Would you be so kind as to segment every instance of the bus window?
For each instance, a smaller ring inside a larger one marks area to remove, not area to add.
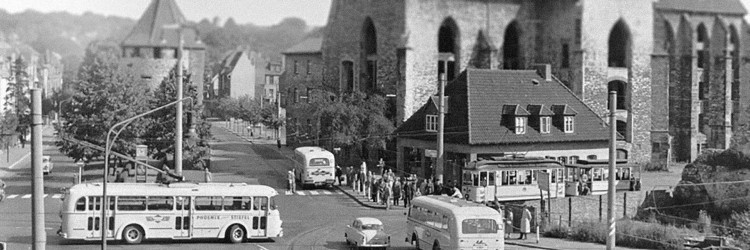
[[[473,186],[479,186],[479,178],[477,173],[473,173],[472,176],[473,182]]]
[[[631,178],[631,173],[630,168],[623,168],[623,175],[622,179],[625,180],[630,180]]]
[[[569,159],[569,163],[572,164],[578,163],[576,162],[579,160],[579,156],[571,156]]]
[[[325,158],[314,158],[309,161],[309,166],[313,167],[316,166],[329,166],[329,160]]]
[[[526,179],[525,184],[529,185],[532,184],[532,171],[530,170],[525,170],[525,175]]]
[[[498,229],[498,226],[495,220],[491,219],[464,219],[462,222],[462,234],[490,234],[497,233]]]
[[[608,176],[609,170],[608,168],[603,168],[602,171],[602,180],[608,180]]]
[[[502,171],[500,172],[501,176],[501,185],[508,185],[509,183],[509,179],[508,172],[506,171]]]
[[[532,169],[531,174],[532,183],[537,183],[538,170],[533,170]]]
[[[188,197],[177,197],[177,203],[176,210],[190,210],[190,198]]]
[[[223,204],[223,209],[226,210],[250,210],[250,205],[252,204],[251,200],[253,200],[249,197],[224,197]]]
[[[169,196],[150,196],[147,200],[147,208],[148,210],[157,211],[166,211],[173,210],[173,204],[174,202],[173,197]]]
[[[559,183],[563,183],[564,179],[564,173],[563,169],[559,169],[555,170],[557,171],[557,182]]]
[[[78,199],[76,203],[75,211],[85,211],[86,209],[86,197],[82,197]]]
[[[509,182],[508,180],[509,185],[515,185],[517,184],[517,180],[516,177],[517,171],[507,171],[507,172],[509,176]]]
[[[443,215],[442,220],[442,229],[446,229],[447,230],[449,226],[449,218],[447,216]]]
[[[142,211],[146,210],[146,197],[142,196],[118,196],[117,199],[117,209],[123,211]]]
[[[487,173],[486,171],[482,171],[481,173],[480,171],[480,186],[485,187],[483,186],[487,186]]]
[[[492,171],[490,173],[489,171],[488,178],[488,185],[491,186],[495,186],[495,180],[496,172]]]
[[[463,184],[467,186],[471,186],[473,182],[472,180],[472,176],[471,172],[464,172],[463,179]]]
[[[214,210],[212,211],[222,210],[222,197],[218,197],[214,196],[210,197],[204,196],[200,196],[195,198],[195,210]]]
[[[593,171],[593,181],[599,181],[603,180],[601,178],[601,168],[594,168]]]
[[[521,170],[522,171],[516,171],[517,173],[517,184],[520,185],[524,185],[526,180],[525,171]]]
[[[101,197],[96,197],[90,196],[92,197],[87,197],[89,198],[88,205],[88,210],[91,211],[99,211],[101,208]]]
[[[254,203],[253,210],[259,210],[263,211],[267,210],[268,206],[268,198],[266,197],[254,197]]]

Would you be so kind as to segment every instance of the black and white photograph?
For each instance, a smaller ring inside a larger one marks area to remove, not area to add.
[[[329,249],[460,250],[563,249],[750,249],[750,0],[0,0],[0,250],[189,249],[325,250]]]

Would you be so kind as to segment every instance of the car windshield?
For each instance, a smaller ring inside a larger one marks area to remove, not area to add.
[[[462,222],[462,234],[478,234],[497,233],[498,229],[498,225],[494,219],[464,219]]]
[[[365,224],[362,226],[362,230],[383,230],[383,226],[378,224]]]

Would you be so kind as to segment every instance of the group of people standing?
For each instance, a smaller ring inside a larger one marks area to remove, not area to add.
[[[369,201],[373,201],[386,206],[388,210],[391,205],[398,206],[402,204],[407,208],[413,198],[422,195],[446,195],[458,198],[464,198],[458,187],[454,186],[452,181],[447,185],[443,185],[438,181],[433,181],[432,178],[419,180],[415,174],[411,174],[407,176],[398,177],[389,169],[383,171],[379,178],[371,171],[366,171],[366,166],[363,165],[357,172],[352,165],[341,172],[341,177],[337,177],[338,180],[344,179],[348,180],[347,185],[355,191],[366,195]]]

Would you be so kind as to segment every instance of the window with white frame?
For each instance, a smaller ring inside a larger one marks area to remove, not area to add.
[[[435,132],[437,132],[438,126],[438,116],[436,115],[426,115],[426,128],[425,126],[426,131]]]
[[[525,117],[516,117],[515,120],[515,133],[518,134],[525,134],[526,130],[527,118]]]
[[[573,133],[574,131],[574,117],[572,116],[565,116],[564,119],[564,132],[567,133]]]
[[[540,131],[543,135],[544,134],[550,133],[551,117],[545,116],[541,117],[540,118]]]

